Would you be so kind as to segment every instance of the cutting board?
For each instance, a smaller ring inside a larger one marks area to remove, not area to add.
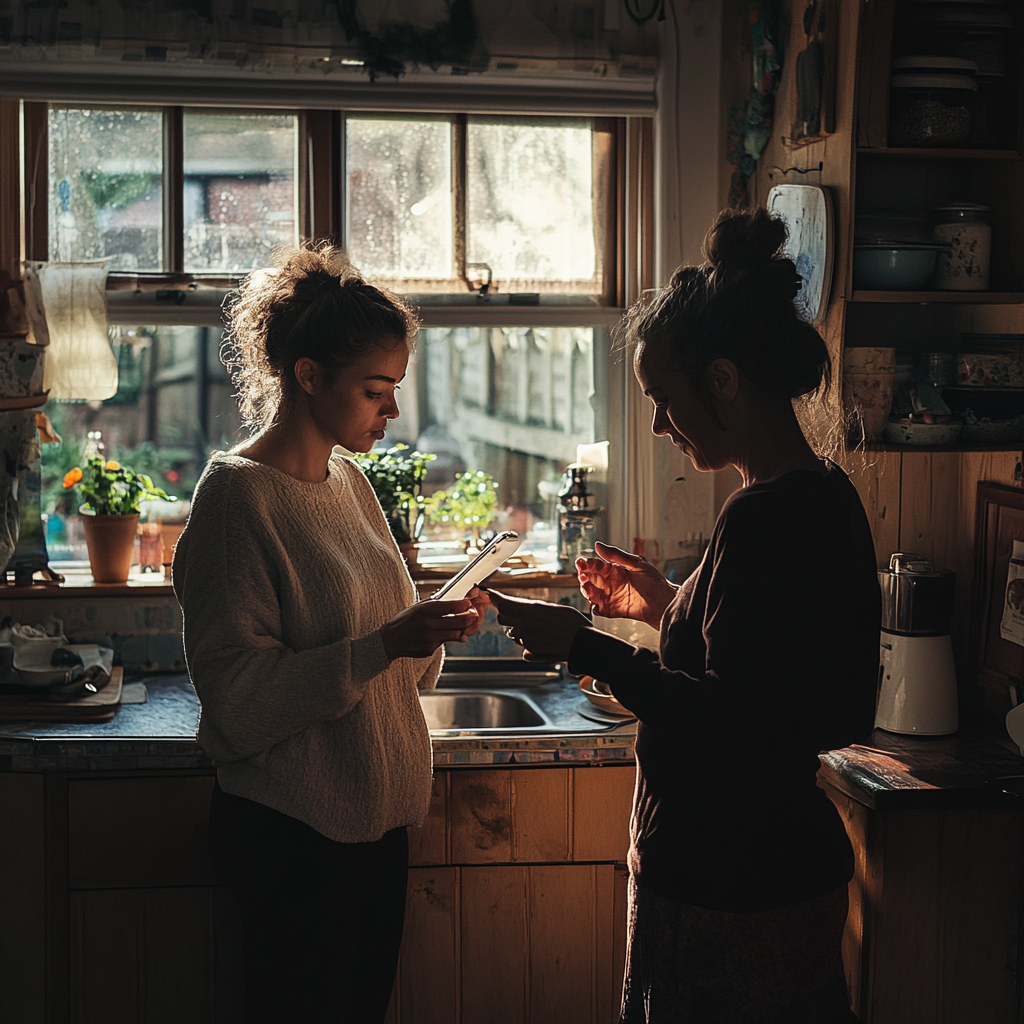
[[[49,701],[45,693],[36,696],[21,694],[0,695],[0,722],[30,721],[49,722],[103,722],[112,720],[117,710],[121,697],[123,677],[123,667],[117,666],[112,669],[110,682],[99,693],[91,694],[74,701],[66,702]]]

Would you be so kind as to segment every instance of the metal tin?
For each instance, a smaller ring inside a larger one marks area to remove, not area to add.
[[[882,596],[882,627],[883,631],[905,635],[945,635],[949,633],[954,600],[956,574],[946,570],[936,570],[933,562],[928,556],[910,553],[898,552],[891,555],[889,570],[878,573]]]

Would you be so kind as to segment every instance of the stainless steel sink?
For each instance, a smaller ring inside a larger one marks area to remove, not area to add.
[[[496,690],[471,689],[440,689],[419,694],[428,729],[433,733],[458,733],[491,734],[499,732],[528,732],[552,728],[552,722],[532,699],[522,694]]]

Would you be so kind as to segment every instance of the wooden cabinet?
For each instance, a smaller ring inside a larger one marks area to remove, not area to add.
[[[241,955],[233,904],[229,892],[214,886],[207,850],[206,823],[213,778],[209,772],[67,775],[0,774],[0,1024],[202,1024],[241,1021]],[[561,766],[440,770],[436,773],[430,812],[423,828],[410,832],[411,866],[405,935],[390,1016],[392,1024],[568,1024],[617,1021],[625,949],[626,855],[634,768],[620,765],[567,768]]]
[[[856,854],[856,874],[850,886],[850,909],[844,941],[844,957],[853,1008],[864,1024],[1012,1024],[1023,1019],[1019,983],[1024,873],[1024,813],[1017,809],[917,808],[872,810],[830,785],[825,789],[842,814]]]
[[[439,1021],[467,1024],[536,1024],[617,1021],[624,970],[628,827],[635,772],[631,766],[457,770],[437,772],[430,814],[423,830],[411,832],[411,870],[405,935],[390,1018],[396,1024],[432,1024]]]

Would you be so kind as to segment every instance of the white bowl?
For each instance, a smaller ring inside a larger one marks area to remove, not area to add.
[[[67,683],[71,669],[65,666],[26,667],[15,665],[15,672],[19,682],[23,685],[37,687],[46,687],[60,683]]]
[[[884,439],[891,444],[912,446],[917,445],[940,445],[951,444],[956,441],[960,434],[963,426],[960,421],[938,424],[911,422],[907,420],[892,420],[886,424],[883,435]]]

